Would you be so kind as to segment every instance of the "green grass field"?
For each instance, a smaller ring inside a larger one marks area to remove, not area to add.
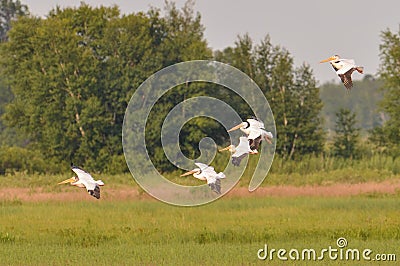
[[[299,249],[312,248],[318,251],[329,246],[336,248],[336,240],[340,237],[345,237],[348,242],[348,248],[369,249],[373,251],[372,256],[377,253],[396,254],[398,262],[400,258],[400,194],[390,195],[371,194],[369,195],[338,198],[332,197],[293,197],[289,198],[275,197],[225,197],[211,204],[198,207],[174,207],[154,200],[120,201],[51,202],[23,202],[17,199],[0,201],[0,265],[251,265],[255,264],[264,265],[286,264],[277,259],[264,261],[257,258],[257,251],[267,245],[272,248]],[[335,265],[349,263],[345,261],[332,261],[327,258],[318,264],[325,265]],[[309,265],[310,261],[290,261],[295,264]],[[393,262],[383,262],[384,265],[393,265]],[[365,265],[366,261],[361,260],[358,265]]]
[[[22,172],[0,177],[0,261],[0,265],[255,265],[273,265],[280,264],[309,265],[313,262],[322,265],[363,265],[372,263],[364,260],[356,261],[331,260],[326,255],[323,261],[297,260],[281,261],[275,256],[273,260],[259,260],[256,253],[267,244],[270,249],[302,250],[313,249],[318,252],[327,247],[337,248],[336,240],[341,237],[347,238],[349,249],[372,249],[371,259],[378,254],[394,254],[396,261],[374,262],[379,265],[395,265],[400,259],[400,190],[391,195],[381,192],[339,197],[330,195],[318,196],[276,196],[262,195],[241,197],[237,194],[222,198],[212,203],[197,207],[174,207],[146,197],[128,174],[108,176],[94,174],[95,179],[101,179],[107,184],[102,190],[105,198],[94,200],[83,190],[66,186],[58,186],[57,183],[71,176],[71,172],[60,175],[27,175]],[[262,186],[322,186],[334,184],[355,184],[386,181],[385,186],[399,183],[399,161],[377,158],[367,162],[356,162],[345,167],[317,158],[302,164],[278,165],[279,171],[272,170]],[[13,193],[49,193],[49,198],[33,201],[28,196],[22,201],[18,194],[1,197],[8,188],[14,188]],[[132,199],[114,196],[127,187],[140,193]],[[237,187],[247,187],[251,175],[247,172]],[[193,177],[183,180],[188,185],[200,184]],[[180,173],[172,173],[168,178],[177,183]],[[68,195],[67,199],[54,198],[57,194]],[[81,195],[81,200],[74,199],[75,195]],[[385,165],[385,169],[379,169],[380,165]]]

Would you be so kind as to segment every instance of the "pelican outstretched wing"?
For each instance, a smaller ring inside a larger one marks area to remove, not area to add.
[[[258,150],[259,147],[263,139],[267,140],[267,142],[272,143],[271,140],[273,137],[272,133],[264,130],[262,129],[260,129],[260,133],[258,137],[253,139],[249,139],[249,143],[251,150]]]
[[[85,186],[85,187],[89,194],[93,196],[98,199],[100,198],[100,188],[99,186],[90,174],[83,170],[75,166],[74,165],[71,169],[75,172],[78,177],[78,182]],[[102,181],[100,184],[104,184]]]
[[[213,172],[215,173],[214,167],[210,166],[206,164],[200,163],[199,164],[198,162],[194,164],[199,167],[199,168],[203,173],[208,172]]]
[[[340,59],[343,63],[348,65],[355,66],[355,60],[353,59]]]
[[[262,129],[256,128],[255,128],[251,130],[249,136],[248,134],[248,139],[251,140],[253,140],[261,136],[262,132]]]
[[[73,172],[75,172],[78,177],[79,180],[85,180],[92,181],[90,180],[94,181],[93,177],[88,173],[82,169],[79,168],[75,166],[74,166],[71,168]]]
[[[351,71],[350,74],[351,76],[352,71],[355,66],[355,64],[354,60],[350,59],[340,59],[339,62],[340,60],[341,68],[336,71],[338,75],[345,74]]]
[[[232,164],[235,166],[239,166],[243,158],[245,158],[251,150],[249,143],[249,141],[247,137],[242,136],[241,138],[240,136],[240,141],[236,148],[235,149],[235,153],[232,154]]]
[[[223,172],[217,173],[215,172],[214,167],[201,163],[195,163],[199,168],[201,171],[201,176],[204,177],[207,182],[208,186],[215,192],[218,194],[222,193],[221,192],[221,183],[220,178],[225,178],[225,174],[221,173]]]
[[[263,128],[264,128],[264,123],[256,119],[247,119],[248,124],[249,122],[249,127],[254,128],[258,128],[256,129]]]
[[[249,141],[250,149],[254,150],[258,150],[259,147],[262,140],[262,138],[261,133],[257,138],[253,139],[250,139]]]
[[[239,166],[241,162],[248,154],[246,153],[247,154],[243,154],[240,156],[232,156],[232,164],[235,166]]]
[[[217,193],[217,194],[221,194],[221,180],[219,179],[215,179],[215,181],[211,183],[208,183],[208,185],[211,189],[213,191]]]
[[[353,86],[353,84],[352,80],[351,75],[353,71],[349,70],[351,71],[348,71],[348,72],[344,74],[340,74],[339,76],[341,79],[341,80],[346,88],[347,90],[351,90]]]
[[[249,144],[248,138],[243,136],[239,138],[239,143],[235,149],[235,153],[231,156],[237,157],[241,156],[250,152],[251,150]]]
[[[87,190],[90,195],[98,199],[100,199],[100,187],[96,184],[94,189],[92,190],[87,189],[89,190]]]

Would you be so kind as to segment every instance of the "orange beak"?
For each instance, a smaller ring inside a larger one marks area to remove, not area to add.
[[[232,147],[230,146],[227,147],[222,149],[219,149],[219,152],[225,151],[230,149]]]
[[[76,181],[74,177],[70,178],[58,183],[59,184],[63,184],[72,183]]]
[[[197,171],[194,170],[187,172],[179,176],[181,176],[182,177],[190,175],[196,172]]]
[[[320,61],[320,63],[323,63],[332,61],[336,59],[336,58],[332,56],[324,60]]]
[[[242,127],[243,125],[243,123],[240,124],[228,130],[227,132],[230,132],[238,129]]]

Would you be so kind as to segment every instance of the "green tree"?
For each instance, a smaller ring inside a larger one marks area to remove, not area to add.
[[[255,72],[254,74],[255,69],[254,62],[255,64],[253,49],[254,51],[254,47],[253,42],[249,35],[247,34],[242,36],[238,36],[238,38],[233,49],[231,58],[232,60],[231,64],[245,73],[251,78],[255,79]],[[227,51],[229,51],[229,47],[228,49]]]
[[[317,154],[322,152],[325,136],[322,127],[322,121],[320,114],[323,104],[319,96],[319,90],[316,85],[316,81],[313,75],[312,70],[309,65],[304,64],[295,70],[295,79],[292,94],[294,105],[292,106],[291,115],[289,122],[291,126],[289,139],[291,140],[289,155],[290,158],[297,154],[297,155],[301,155],[313,153]]]
[[[163,60],[163,65],[166,66],[179,62],[198,59],[208,59],[212,58],[212,52],[210,48],[208,48],[204,35],[205,28],[201,23],[201,16],[199,12],[195,13],[194,8],[195,0],[187,0],[181,10],[177,9],[174,2],[170,1],[167,1],[164,9],[165,14],[159,22],[158,28],[161,29],[156,35],[161,36],[162,43],[160,43],[160,55]],[[160,13],[156,10],[152,10],[150,18],[154,21],[160,20]]]
[[[333,151],[334,155],[338,157],[349,158],[356,158],[359,156],[357,147],[359,139],[359,128],[355,128],[356,120],[356,114],[351,112],[349,109],[340,109],[336,114],[337,119],[335,128],[336,136],[334,142],[334,147]]]
[[[235,43],[235,47],[229,47],[221,51],[215,53],[216,59],[231,64],[244,72],[254,79],[265,95],[268,100],[274,114],[277,132],[277,153],[286,158],[295,158],[305,154],[318,153],[322,151],[324,140],[324,136],[321,126],[321,120],[319,114],[323,104],[319,98],[319,92],[310,67],[304,64],[298,68],[294,68],[293,58],[287,50],[279,46],[275,46],[271,43],[269,35],[265,37],[260,44],[253,45],[251,38],[247,35],[240,37]],[[251,114],[245,104],[237,104],[239,112],[244,120]]]
[[[174,3],[166,1],[165,15],[161,17],[160,10],[153,9],[149,12],[152,28],[152,33],[159,46],[153,54],[156,58],[161,58],[161,66],[166,66],[180,62],[198,59],[208,59],[212,58],[212,51],[208,48],[207,43],[204,37],[204,27],[201,23],[201,17],[199,13],[195,13],[193,7],[195,1],[187,1],[181,10],[177,9]],[[161,144],[161,128],[164,120],[169,111],[179,103],[189,98],[201,95],[206,95],[210,85],[203,83],[187,83],[174,88],[164,95],[159,100],[153,108],[150,114],[146,128],[146,143],[150,156],[160,171],[171,171],[175,169],[165,156],[163,148]],[[203,117],[198,118],[189,122],[187,126],[183,127],[180,133],[180,138],[181,150],[185,155],[194,159],[199,155],[198,144],[202,138],[212,135],[218,126],[216,122]]]
[[[400,65],[399,61],[400,55],[400,29],[398,33],[394,33],[389,30],[382,32],[382,42],[380,46],[381,58],[381,65],[379,73],[384,83],[383,89],[384,93],[383,99],[380,103],[381,109],[391,117],[380,127],[375,128],[372,132],[371,140],[383,150],[394,157],[400,156],[400,75]]]
[[[94,9],[82,4],[80,8],[62,10],[58,8],[50,13],[47,19],[27,17],[19,19],[9,32],[10,40],[2,46],[1,53],[3,58],[2,63],[15,97],[13,101],[8,105],[5,117],[8,125],[17,128],[28,135],[34,147],[38,149],[49,158],[57,158],[61,160],[73,160],[95,168],[100,167],[110,156],[110,139],[115,137],[107,130],[112,122],[113,115],[108,112],[108,105],[104,100],[102,72],[106,61],[99,54],[99,41],[109,20],[118,17],[119,13],[117,8],[98,8]]]
[[[192,8],[193,2],[189,2],[180,11],[171,3],[167,2],[166,15],[161,17],[159,10],[150,10],[148,14],[140,13],[121,16],[117,7],[103,7],[93,8],[83,3],[79,8],[56,9],[50,12],[46,19],[27,17],[18,19],[9,33],[10,41],[1,46],[0,54],[2,66],[5,75],[9,76],[9,84],[15,97],[6,110],[5,118],[8,125],[17,128],[28,135],[32,148],[37,149],[48,158],[54,158],[67,164],[71,160],[90,169],[113,171],[107,166],[114,165],[125,169],[121,141],[121,136],[124,113],[131,96],[139,85],[153,73],[165,66],[185,60],[211,58],[212,54],[205,40],[199,14],[195,15]],[[160,158],[159,142],[162,119],[175,104],[205,90],[204,85],[188,84],[188,87],[181,87],[162,98],[159,104],[154,107],[155,118],[149,122],[148,148],[156,158]],[[198,136],[187,127],[188,133],[194,141]]]
[[[254,47],[253,42],[248,34],[243,35],[245,36],[238,36],[238,38],[235,42],[234,47],[228,47],[221,51],[216,51],[214,54],[215,60],[227,63],[237,68],[246,74],[253,79],[255,78],[255,72],[256,68],[255,66]],[[235,108],[244,121],[247,118],[254,116],[254,114],[246,102],[243,101],[240,96],[225,90],[219,89],[217,94],[215,96],[226,102],[226,103]]]
[[[17,135],[15,129],[10,127],[7,127],[3,122],[3,116],[6,110],[6,105],[12,101],[14,97],[11,91],[10,87],[0,80],[0,146],[21,146],[28,141],[21,135]]]
[[[11,0],[0,0],[0,41],[6,41],[8,37],[7,36],[7,32],[11,29],[11,25],[12,21],[16,19],[19,16],[24,16],[29,14],[29,11],[27,6],[23,4],[18,0],[15,1]]]
[[[387,118],[387,114],[381,110],[378,109],[378,104],[381,100],[383,96],[382,91],[378,89],[383,85],[382,79],[375,79],[373,76],[366,74],[362,80],[358,81],[354,81],[354,88],[348,96],[345,91],[346,90],[342,84],[329,82],[324,84],[320,87],[320,97],[324,104],[321,114],[324,121],[324,128],[328,133],[328,138],[332,138],[336,120],[335,113],[340,108],[350,109],[353,112],[357,113],[357,127],[361,128],[361,134],[364,135],[368,133],[368,131],[375,127],[380,126],[384,123]]]
[[[29,14],[28,7],[22,4],[19,0],[15,1],[9,0],[0,0],[0,42],[4,42],[8,40],[7,34],[11,27],[12,22],[20,16],[25,16]],[[6,77],[4,76],[0,76],[0,145],[13,145],[18,143],[22,143],[22,138],[17,138],[15,135],[15,130],[11,128],[5,126],[2,121],[2,117],[5,111],[5,106],[13,99],[13,95],[9,86],[5,83]]]

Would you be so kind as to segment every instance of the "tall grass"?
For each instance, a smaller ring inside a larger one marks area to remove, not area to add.
[[[359,183],[371,181],[379,182],[388,179],[399,178],[400,171],[400,158],[396,159],[386,156],[378,156],[374,156],[357,160],[353,160],[331,157],[318,157],[310,156],[300,161],[286,161],[276,157],[271,169],[271,173],[268,177],[270,182],[276,184],[310,185],[317,184],[319,185],[337,183]]]
[[[400,254],[400,227],[398,203],[400,195],[389,196],[375,195],[370,197],[365,196],[338,198],[236,198],[224,199],[202,207],[180,208],[153,201],[121,201],[107,202],[103,201],[60,203],[51,202],[15,204],[11,202],[4,202],[0,210],[0,264],[27,265],[164,265],[247,265],[259,263],[265,265],[266,261],[258,261],[256,252],[266,244],[276,248],[325,248],[330,245],[335,247],[337,238],[346,237],[351,248],[369,248],[377,252],[388,252]]]
[[[336,183],[359,183],[372,181],[379,182],[384,180],[400,178],[400,158],[393,159],[392,157],[375,155],[361,160],[352,160],[340,158],[319,156],[304,156],[300,161],[282,159],[278,156],[275,157],[268,175],[262,185],[294,185],[298,186],[305,185],[320,185]],[[249,165],[240,182],[240,185],[247,185],[253,173],[253,170],[258,162],[257,156],[251,156],[249,160]]]
[[[359,159],[348,159],[329,156],[314,156],[311,155],[307,156],[303,156],[301,160],[285,160],[279,157],[275,157],[271,170],[272,173],[283,174],[289,174],[293,173],[306,174],[324,171],[328,172],[345,169],[368,170],[376,170],[391,173],[395,175],[400,174],[400,158],[395,158],[383,155],[375,155]]]
[[[371,181],[379,182],[384,180],[400,178],[400,158],[393,158],[388,156],[378,155],[374,155],[363,159],[353,160],[333,157],[315,156],[305,156],[300,160],[285,160],[276,155],[273,161],[272,166],[263,184],[264,185],[316,185],[338,183],[359,183]],[[57,183],[73,175],[72,171],[68,170],[61,174],[28,174],[24,172],[15,172],[4,175],[0,175],[0,187],[23,187],[33,189],[37,187],[46,187],[51,191],[60,191],[61,189]],[[102,179],[108,187],[136,186],[136,185],[130,173],[118,174],[111,175],[107,174],[91,173],[95,179]],[[163,173],[164,176],[173,182],[186,185],[198,185],[204,183],[191,177],[183,178],[179,175],[183,172],[180,170],[169,173]],[[251,178],[257,163],[263,163],[258,161],[258,156],[254,155],[249,157],[247,168],[238,185],[247,185]],[[211,165],[215,167],[217,171],[223,171],[226,164],[229,163],[229,153],[219,154]]]

